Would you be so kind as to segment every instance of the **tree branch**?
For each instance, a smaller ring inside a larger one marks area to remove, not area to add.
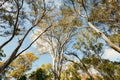
[[[35,44],[35,40],[36,42],[47,30],[53,25],[51,25],[45,29],[32,43],[29,43],[31,44],[19,53],[15,56],[17,57],[22,53],[31,47],[34,42]]]
[[[88,25],[99,34],[101,35],[104,40],[108,43],[110,47],[119,53],[120,53],[120,47],[119,47],[112,43],[108,37],[104,35],[106,34],[103,33],[99,30],[90,22],[88,22]]]
[[[34,25],[28,29],[28,30],[21,40],[18,45],[12,53],[11,55],[1,67],[0,65],[0,73],[2,73],[7,66],[16,58],[18,57],[16,55],[19,49],[23,43],[25,39],[29,33],[33,28],[39,24],[45,15],[46,10],[45,12],[44,10],[42,17],[36,21]],[[9,40],[8,44],[10,42]],[[16,23],[16,25],[17,25],[17,24]]]
[[[6,45],[13,39],[15,35],[18,22],[19,18],[20,9],[19,8],[18,3],[16,3],[17,5],[17,12],[16,21],[14,25],[14,29],[11,37],[9,38],[11,39],[9,39],[0,46],[0,50],[1,49]]]
[[[74,53],[65,53],[68,55],[72,55],[76,57],[82,65],[82,67],[83,67],[85,71],[89,76],[90,78],[94,80],[94,78],[89,72],[87,67],[84,62],[80,59],[78,55]],[[70,60],[68,61],[75,63],[74,61]],[[76,63],[77,64],[80,66],[81,66],[80,64]]]
[[[10,0],[5,0],[4,2],[0,4],[0,8],[1,7],[8,1]]]

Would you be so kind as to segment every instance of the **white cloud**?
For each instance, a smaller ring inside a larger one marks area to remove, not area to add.
[[[105,59],[108,59],[112,61],[119,61],[120,59],[120,53],[119,53],[116,51],[110,48],[106,49],[105,50],[105,51],[102,57]]]
[[[50,47],[49,49],[50,45],[44,40],[44,36],[43,38],[44,35],[42,36],[34,43],[34,47],[37,48],[38,52],[41,53],[47,53],[51,51],[49,51]],[[41,29],[39,29],[35,30],[35,32],[31,35],[31,39],[32,41],[38,37],[40,33],[41,35],[42,31]]]
[[[49,40],[47,35],[45,34],[43,34],[34,44],[34,46],[40,54],[47,53],[51,53],[52,51],[52,50],[51,46],[49,42],[51,40]],[[31,36],[31,40],[33,41],[35,39],[43,32],[42,29],[38,29],[36,30],[35,30],[33,34]],[[52,42],[53,47],[55,48],[56,47],[56,43],[54,42]]]

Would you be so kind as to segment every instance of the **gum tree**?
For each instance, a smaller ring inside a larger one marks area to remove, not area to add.
[[[102,0],[76,0],[72,1],[74,0],[66,0],[68,1],[63,0],[67,6],[71,6],[71,7],[76,14],[80,18],[84,19],[84,23],[91,28],[91,31],[95,30],[97,35],[98,33],[107,43],[110,47],[119,53],[120,53],[119,42],[119,18],[120,14],[119,16],[120,2],[117,0],[110,0],[106,1]],[[114,34],[116,37],[114,40],[112,37]],[[98,29],[102,29],[104,31],[102,31]],[[110,39],[109,37],[110,35]]]
[[[60,80],[61,76],[61,74],[64,62],[65,54],[64,54],[67,50],[69,47],[67,46],[69,46],[71,41],[74,36],[75,36],[76,32],[75,33],[76,29],[75,26],[79,26],[82,24],[76,20],[78,20],[77,18],[73,16],[70,10],[63,7],[58,12],[50,14],[53,15],[53,14],[56,15],[51,18],[52,17],[46,16],[48,17],[46,21],[44,21],[44,25],[46,23],[50,23],[51,21],[53,22],[53,26],[43,35],[35,42],[35,45],[37,45],[37,49],[39,53],[44,54],[50,54],[52,58],[53,63],[52,66],[54,77],[55,80]],[[31,38],[31,39],[35,40],[34,39],[39,33],[41,33],[42,29],[41,27],[40,29],[36,30],[33,34]],[[77,21],[79,24],[76,24]]]
[[[0,34],[1,38],[6,37],[8,37],[8,39],[1,43],[0,46],[0,50],[1,50],[8,45],[16,38],[17,38],[18,42],[15,48],[13,48],[11,53],[9,54],[11,54],[7,60],[6,60],[2,66],[0,66],[0,73],[2,73],[6,67],[8,67],[9,64],[22,53],[28,49],[29,49],[32,44],[44,33],[51,27],[51,24],[47,26],[41,26],[45,28],[44,29],[42,33],[38,35],[38,37],[27,46],[27,47],[20,51],[20,49],[22,46],[25,40],[29,34],[34,28],[38,27],[38,25],[40,25],[42,19],[45,19],[45,14],[46,16],[48,12],[52,11],[50,6],[47,6],[45,0],[39,0],[35,1],[29,0],[8,0],[6,1],[0,1],[0,8],[1,12],[0,10],[1,15],[0,22],[1,24],[0,25],[1,29]]]

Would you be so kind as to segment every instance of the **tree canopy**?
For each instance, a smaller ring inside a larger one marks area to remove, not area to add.
[[[0,79],[11,79],[13,78],[19,80],[24,80],[28,79],[33,80],[33,79],[38,80],[81,80],[84,78],[87,80],[94,80],[98,79],[103,80],[119,80],[120,66],[119,62],[114,62],[104,59],[104,54],[109,54],[105,52],[106,48],[112,49],[119,54],[120,52],[120,18],[119,20],[120,14],[120,0],[1,0],[0,3]],[[44,64],[29,74],[26,72],[32,69],[32,63],[38,59],[39,59],[39,55],[47,54],[51,54],[50,55],[52,59],[52,63]],[[15,46],[11,45],[11,47],[9,47],[12,42]],[[95,74],[91,73],[95,71]],[[31,52],[31,48],[33,48],[32,50]],[[29,51],[29,53],[25,52]],[[10,52],[7,51],[10,50]]]

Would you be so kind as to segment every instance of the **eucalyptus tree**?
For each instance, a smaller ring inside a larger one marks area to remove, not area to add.
[[[6,72],[7,75],[6,76],[7,79],[9,79],[13,78],[18,79],[22,76],[25,75],[25,72],[31,69],[32,65],[33,62],[38,59],[38,57],[32,53],[25,53],[27,54],[22,54],[15,59],[9,66]]]
[[[75,12],[79,19],[83,20],[83,25],[87,26],[89,26],[85,28],[87,29],[80,30],[80,34],[78,36],[78,40],[73,47],[82,52],[86,55],[87,54],[88,59],[92,54],[92,56],[99,57],[100,65],[102,62],[101,57],[103,49],[104,49],[103,46],[105,42],[101,42],[104,40],[105,41],[109,44],[108,45],[119,53],[120,53],[119,42],[119,18],[118,20],[120,5],[119,7],[120,2],[117,0],[107,0],[109,1],[101,0],[69,0],[63,0],[65,5],[70,8],[73,13]],[[111,77],[114,75],[110,76],[110,79],[115,79]],[[85,64],[84,61],[83,63]],[[72,55],[74,55],[73,53]],[[105,64],[104,62],[103,64]],[[99,64],[98,66],[100,66]],[[99,30],[100,29],[102,30]],[[103,37],[103,40],[102,39]]]
[[[48,80],[52,79],[53,75],[51,71],[52,66],[50,65],[52,64],[47,63],[49,64],[44,64],[39,68],[35,70],[37,71],[33,71],[28,78],[28,79],[32,80],[36,79],[34,80]]]
[[[90,1],[86,0],[63,0],[65,4],[65,5],[70,6],[71,6],[71,7],[76,14],[80,19],[81,17],[83,21],[84,19],[84,24],[85,24],[91,28],[91,31],[96,31],[96,34],[99,34],[107,43],[111,48],[115,50],[119,53],[120,53],[119,42],[119,17],[120,1],[116,0],[106,0],[108,1],[102,0],[88,0]],[[113,37],[114,34],[115,36],[115,38],[111,38]]]
[[[64,53],[67,51],[70,45],[71,41],[75,39],[75,33],[82,30],[79,29],[84,28],[86,28],[86,33],[84,33],[84,29],[82,34],[83,35],[79,35],[77,39],[78,39],[77,46],[75,44],[74,47],[81,50],[89,56],[88,53],[100,53],[102,44],[100,42],[98,45],[97,39],[102,37],[108,44],[109,46],[115,50],[120,53],[120,48],[118,47],[120,43],[119,38],[119,24],[120,18],[119,20],[120,12],[120,2],[117,0],[106,0],[108,1],[102,0],[62,0],[61,6],[58,8],[51,2],[47,2],[47,4],[45,0],[35,0],[37,1],[29,0],[4,0],[0,1],[0,12],[1,16],[0,21],[0,27],[1,29],[0,34],[0,38],[7,37],[9,38],[0,44],[0,50],[3,54],[3,48],[10,44],[17,36],[18,40],[18,44],[13,51],[9,57],[0,68],[0,73],[16,58],[22,53],[28,49],[34,43],[36,44],[40,53],[50,53],[53,60],[53,73],[55,78],[53,79],[58,80],[56,79],[60,80],[62,68],[63,68],[63,63],[66,58]],[[37,27],[38,31],[33,32],[32,38],[32,42],[24,49],[21,52],[20,50],[26,38],[32,30]],[[83,27],[83,26],[87,26],[88,27]],[[97,43],[97,44],[96,46],[95,43]],[[82,48],[84,47],[85,49]],[[73,38],[74,35],[74,39]]]
[[[53,73],[55,78],[53,79],[57,80],[60,80],[63,63],[64,62],[65,54],[64,54],[67,50],[68,49],[71,47],[71,43],[73,43],[70,41],[73,41],[73,36],[74,38],[77,32],[76,26],[81,26],[81,21],[76,17],[78,16],[74,16],[74,12],[73,14],[69,8],[68,10],[65,6],[61,6],[60,8],[53,10],[56,11],[51,14],[47,15],[47,19],[43,21],[43,25],[46,25],[52,22],[53,22],[53,26],[43,35],[35,42],[35,44],[39,53],[44,54],[44,53],[46,54],[47,53],[51,55],[53,63]],[[34,39],[43,29],[41,28],[37,30],[33,33],[33,34],[31,38],[33,41]],[[49,17],[49,15],[51,16],[53,17]]]
[[[5,47],[15,39],[15,40],[19,42],[15,44],[17,44],[15,48],[11,48],[12,53],[9,53],[10,55],[8,59],[6,60],[2,66],[0,66],[0,73],[2,73],[9,64],[22,53],[28,49],[29,49],[32,44],[44,33],[52,26],[52,22],[50,25],[45,26],[45,27],[44,31],[40,34],[39,35],[34,41],[27,45],[27,47],[22,50],[19,49],[22,47],[22,46],[25,40],[32,30],[37,27],[41,24],[41,20],[46,18],[44,17],[49,13],[47,12],[51,12],[53,8],[54,7],[50,6],[47,5],[45,0],[35,0],[37,1],[29,0],[5,0],[7,1],[2,0],[1,2],[0,0],[0,15],[1,13],[0,22],[1,23],[0,26],[1,29],[0,34],[0,38],[4,40],[4,42],[1,42],[0,46],[0,50],[4,50],[3,48]],[[7,39],[4,39],[2,38],[7,37]],[[42,27],[44,27],[43,25]],[[19,39],[16,39],[17,38]]]

